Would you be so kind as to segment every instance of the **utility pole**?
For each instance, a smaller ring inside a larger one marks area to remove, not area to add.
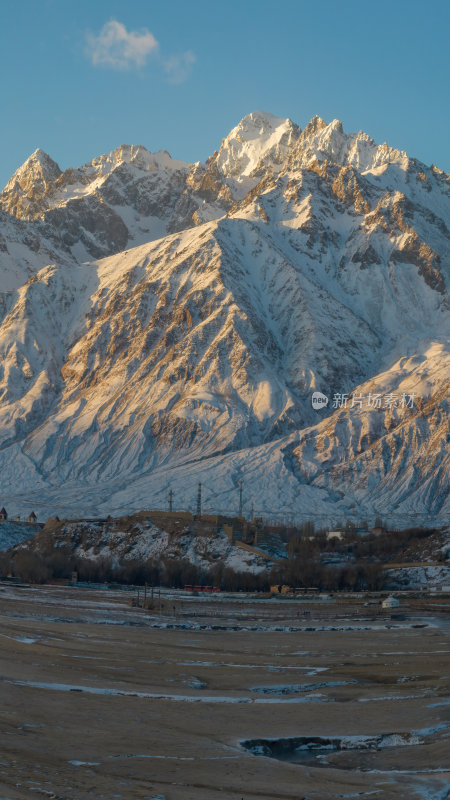
[[[251,520],[255,519],[254,518],[254,505],[252,500],[251,507]]]
[[[199,481],[198,485],[197,502],[197,517],[201,517],[201,501],[202,503],[201,496],[201,487],[202,485]]]
[[[172,513],[173,509],[173,490],[171,489],[170,488],[168,496],[169,512]]]
[[[239,517],[242,517],[243,513],[243,482],[242,478],[239,482]]]

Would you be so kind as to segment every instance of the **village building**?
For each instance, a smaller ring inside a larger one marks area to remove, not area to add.
[[[8,517],[8,515],[6,510],[3,506],[0,511],[0,521],[6,521]]]
[[[336,530],[328,531],[326,535],[328,541],[329,540],[333,539],[342,540],[343,537],[345,533],[346,532],[340,529],[341,530]]]
[[[390,609],[399,607],[399,602],[395,597],[391,596],[389,596],[383,600],[381,605],[383,609]]]
[[[30,523],[34,523],[37,521],[37,517],[34,511],[33,510],[29,516],[27,521]]]

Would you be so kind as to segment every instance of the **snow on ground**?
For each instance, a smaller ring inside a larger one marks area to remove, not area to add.
[[[401,567],[387,571],[387,577],[389,588],[394,589],[405,588],[412,589],[425,587],[429,590],[435,589],[439,589],[444,586],[450,587],[450,564],[443,564],[431,566],[424,565],[422,566],[413,566]]]
[[[0,521],[0,551],[4,551],[13,546],[21,543],[32,537],[41,529],[40,526],[31,523],[7,521]]]
[[[92,560],[106,558],[111,559],[115,565],[125,561],[168,560],[185,560],[198,567],[208,570],[216,564],[220,564],[238,571],[256,573],[264,571],[274,563],[260,555],[230,544],[227,536],[222,529],[212,534],[200,534],[186,526],[183,531],[170,533],[160,529],[149,521],[134,522],[127,525],[119,520],[113,525],[109,522],[90,523],[81,521],[64,523],[55,536],[55,546],[69,545],[76,556]]]

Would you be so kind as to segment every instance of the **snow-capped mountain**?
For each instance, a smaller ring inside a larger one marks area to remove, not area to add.
[[[164,505],[170,483],[180,505],[192,505],[197,480],[208,486],[210,508],[232,511],[239,479],[245,479],[247,504],[263,512],[334,518],[383,514],[404,522],[448,519],[449,454],[448,401],[449,374],[450,176],[360,133],[345,135],[340,123],[313,118],[303,131],[291,121],[258,112],[243,118],[204,165],[174,161],[166,151],[152,154],[141,146],[124,146],[79,168],[62,171],[49,156],[38,149],[13,176],[0,196],[0,258],[2,281],[0,296],[0,456],[4,497],[17,507],[40,500],[49,511],[62,507],[68,515]],[[312,392],[321,392],[330,400],[317,411],[311,404]]]

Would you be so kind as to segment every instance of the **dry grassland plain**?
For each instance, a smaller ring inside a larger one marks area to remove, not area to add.
[[[132,592],[62,587],[26,587],[0,583],[0,739],[0,800],[113,798],[125,800],[325,800],[332,798],[368,798],[442,800],[450,796],[450,605],[442,598],[402,601],[402,619],[396,619],[359,599],[322,602],[229,596],[192,597],[181,592],[165,592],[150,611],[128,605]]]

